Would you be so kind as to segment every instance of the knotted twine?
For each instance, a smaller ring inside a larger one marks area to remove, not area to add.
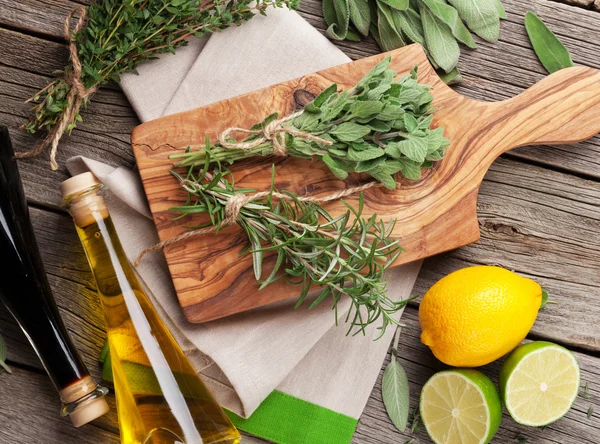
[[[276,119],[267,124],[263,129],[251,130],[243,128],[233,127],[227,129],[218,136],[218,140],[221,146],[227,149],[237,149],[246,150],[254,148],[267,141],[271,141],[273,146],[273,154],[280,156],[287,156],[287,152],[285,144],[285,135],[286,133],[296,137],[317,142],[327,146],[332,146],[333,142],[319,137],[307,132],[300,131],[289,127],[285,127],[283,124],[303,114],[303,109],[280,119]],[[262,134],[261,136],[250,141],[242,142],[231,142],[228,137],[233,132],[239,132],[252,135]]]
[[[68,125],[73,122],[83,103],[86,99],[96,92],[99,86],[98,84],[88,88],[81,82],[82,66],[78,56],[76,42],[74,37],[82,28],[85,22],[87,15],[87,9],[83,6],[78,6],[71,11],[66,18],[63,31],[65,39],[69,42],[69,50],[71,62],[71,69],[65,69],[63,76],[64,80],[69,87],[68,93],[66,97],[67,107],[61,115],[57,123],[49,132],[45,139],[32,150],[27,152],[22,152],[15,154],[19,158],[25,158],[34,157],[38,155],[49,146],[51,146],[50,158],[50,162],[52,170],[58,169],[58,165],[56,161],[56,155],[59,142]],[[76,13],[80,16],[72,32],[70,29],[70,21]]]
[[[262,129],[254,130],[234,127],[226,129],[218,137],[219,142],[225,149],[237,149],[246,150],[254,148],[267,140],[273,142],[273,154],[286,157],[285,138],[286,133],[305,139],[312,140],[330,146],[332,142],[314,135],[283,126],[284,123],[300,115],[304,111],[299,111],[281,119],[272,121]],[[235,194],[228,199],[225,208],[225,218],[223,222],[226,227],[238,223],[240,213],[244,206],[251,202],[268,196],[272,196],[280,200],[291,201],[298,200],[302,202],[324,203],[340,199],[373,188],[385,186],[377,181],[372,181],[362,185],[341,190],[322,197],[307,195],[293,198],[286,194],[274,191],[265,191],[249,194]],[[143,250],[135,260],[134,267],[138,266],[145,255],[151,252],[160,251],[169,246],[177,244],[198,236],[216,232],[219,227],[211,226],[204,228],[191,230],[158,243]],[[253,135],[262,135],[248,142],[230,142],[228,136],[233,132],[240,132]],[[211,174],[206,173],[205,178],[209,181],[213,179]]]

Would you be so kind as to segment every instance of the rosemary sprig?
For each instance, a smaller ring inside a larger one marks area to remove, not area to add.
[[[429,86],[418,83],[416,70],[396,81],[397,73],[389,68],[391,58],[387,57],[375,67],[351,89],[338,92],[336,84],[331,85],[304,108],[303,112],[281,122],[274,137],[284,132],[285,151],[288,155],[304,158],[320,158],[339,179],[346,179],[349,173],[366,173],[390,189],[397,187],[395,175],[400,172],[407,179],[420,179],[422,168],[430,168],[434,162],[442,159],[450,142],[443,136],[444,128],[431,129],[432,120],[431,109],[432,97]],[[263,156],[274,154],[274,140],[261,134],[253,134],[242,142],[246,145],[253,141],[263,141],[255,146],[246,146],[242,149],[233,149],[229,142],[240,145],[232,138],[196,151],[189,150],[185,153],[171,155],[171,159],[178,160],[177,166],[203,166],[207,158],[214,162],[234,162],[257,155]],[[251,128],[253,132],[263,132],[279,115],[273,114]]]
[[[179,47],[187,44],[186,39],[192,36],[201,37],[207,33],[215,32],[248,20],[258,13],[264,14],[268,6],[297,8],[298,0],[232,0],[103,0],[94,2],[87,10],[88,24],[74,36],[78,57],[82,66],[81,84],[87,89],[107,83],[111,80],[119,81],[119,74],[134,70],[141,62],[155,58],[159,54],[175,51]],[[23,126],[33,134],[41,129],[52,130],[71,105],[67,99],[71,85],[64,74],[73,71],[70,64],[51,82],[29,100],[36,102],[34,119]],[[66,128],[68,133],[82,120],[78,109]],[[86,107],[89,98],[83,100]]]
[[[293,193],[277,191],[272,183],[270,193],[266,196],[250,200],[240,209],[236,221],[248,238],[248,250],[253,256],[254,272],[261,289],[280,279],[285,279],[301,288],[296,308],[304,302],[314,284],[320,285],[320,294],[309,304],[309,309],[321,304],[325,299],[330,298],[337,317],[337,306],[343,295],[351,298],[351,306],[345,321],[350,323],[349,333],[365,332],[367,326],[381,318],[380,335],[384,334],[386,326],[399,323],[392,315],[405,306],[406,301],[394,302],[386,296],[387,285],[383,278],[383,273],[396,259],[402,250],[397,241],[389,239],[394,227],[394,221],[387,224],[377,220],[375,215],[367,219],[362,217],[363,201],[362,194],[356,209],[344,202],[348,210],[342,215],[334,217],[321,206],[314,202],[303,200]],[[222,170],[218,162],[212,174],[206,173],[211,160],[207,158],[205,167],[195,176],[192,166],[185,177],[172,170],[172,172],[188,195],[188,200],[185,205],[170,208],[182,217],[199,213],[207,213],[210,219],[207,223],[187,228],[200,229],[214,226],[216,234],[230,223],[226,209],[227,204],[235,195],[251,193],[251,190],[235,188],[228,170]],[[263,277],[264,254],[276,255],[274,268],[267,277]]]

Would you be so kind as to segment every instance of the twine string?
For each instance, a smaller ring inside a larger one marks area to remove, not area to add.
[[[320,197],[307,195],[294,198],[287,194],[273,191],[265,191],[249,194],[235,194],[228,199],[225,208],[225,218],[223,222],[227,226],[236,224],[238,222],[240,213],[244,206],[253,201],[271,195],[280,200],[292,201],[297,200],[304,202],[323,203],[339,199],[374,188],[385,186],[377,181],[371,181],[362,185],[345,189]],[[191,230],[170,238],[145,249],[139,254],[134,263],[134,267],[138,267],[145,255],[152,252],[164,250],[168,246],[178,244],[195,237],[216,232],[217,228],[216,225],[204,228]]]
[[[69,125],[73,122],[85,100],[97,91],[99,84],[88,88],[81,82],[82,66],[78,56],[76,41],[74,37],[84,26],[87,15],[87,9],[83,6],[78,6],[71,11],[66,17],[63,30],[65,39],[69,42],[69,50],[71,62],[71,67],[66,69],[63,74],[63,78],[69,89],[66,97],[67,107],[63,112],[59,118],[56,125],[52,128],[42,142],[30,151],[26,152],[17,153],[17,158],[28,158],[37,156],[49,146],[51,147],[50,156],[50,162],[52,170],[56,170],[58,166],[56,159],[59,141]],[[70,26],[71,19],[77,14],[80,15],[72,32]]]
[[[314,141],[327,146],[331,146],[333,142],[314,135],[310,133],[284,126],[285,123],[303,114],[303,109],[283,118],[274,120],[269,123],[262,129],[252,130],[244,128],[235,127],[231,127],[222,132],[217,138],[221,146],[227,149],[231,149],[248,150],[254,148],[267,141],[271,142],[273,146],[273,153],[278,156],[286,156],[287,152],[285,142],[285,133],[304,139]],[[234,132],[261,136],[252,140],[239,142],[230,140],[230,134]]]

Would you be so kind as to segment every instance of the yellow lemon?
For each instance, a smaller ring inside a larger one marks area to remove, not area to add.
[[[424,296],[419,309],[419,320],[422,328],[421,341],[428,346],[439,360],[451,366],[464,367],[475,367],[487,364],[503,356],[515,348],[524,339],[534,323],[542,301],[542,289],[539,284],[500,267],[488,266],[475,266],[456,271],[438,281]]]

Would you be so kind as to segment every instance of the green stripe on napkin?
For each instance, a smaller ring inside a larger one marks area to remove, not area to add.
[[[279,391],[273,391],[247,420],[225,408],[225,411],[234,425],[239,429],[261,438],[281,444],[346,444],[350,442],[356,428],[358,420],[323,407],[300,399]],[[139,393],[155,393],[159,391],[157,382],[153,372],[146,366],[133,362],[123,361],[124,371],[131,377],[130,381],[133,390]],[[110,355],[106,344],[100,356],[100,360],[103,364],[102,378],[112,383],[113,379]]]

